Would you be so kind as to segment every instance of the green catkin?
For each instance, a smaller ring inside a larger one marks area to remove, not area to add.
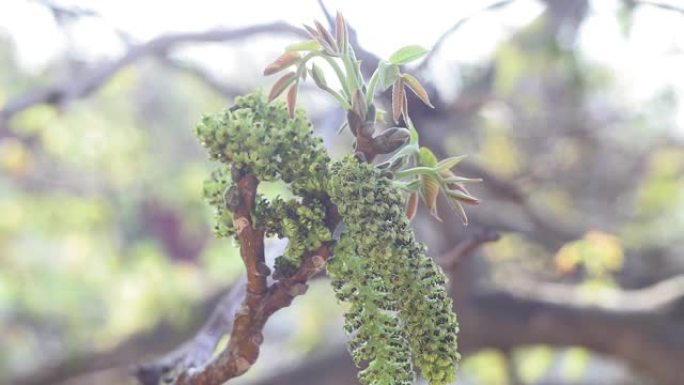
[[[278,197],[270,202],[261,196],[256,202],[254,211],[255,225],[265,231],[267,236],[275,236],[288,239],[288,244],[281,258],[277,260],[276,270],[284,276],[288,276],[300,265],[301,257],[305,252],[319,248],[323,243],[332,240],[332,235],[325,223],[326,216],[325,207],[322,201],[312,196],[301,203],[296,199],[284,200]]]
[[[404,214],[401,196],[384,174],[373,166],[348,157],[331,165],[321,139],[313,135],[311,125],[300,109],[291,119],[283,102],[268,103],[261,93],[237,98],[234,106],[224,112],[204,117],[196,129],[196,134],[213,159],[223,163],[204,184],[204,196],[216,210],[215,233],[221,237],[236,236],[230,208],[239,195],[231,176],[232,170],[254,175],[259,181],[283,181],[290,187],[295,198],[286,200],[279,197],[269,200],[258,193],[252,213],[252,223],[267,235],[288,238],[288,247],[275,263],[276,274],[288,276],[297,269],[304,254],[319,247],[333,238],[326,222],[326,202],[334,202],[345,225],[327,267],[338,300],[351,303],[345,318],[345,330],[352,335],[349,345],[354,362],[364,368],[358,375],[364,385],[408,385],[414,381],[413,362],[431,385],[442,385],[453,381],[458,355],[456,341],[458,327],[450,299],[446,292],[444,274],[426,254],[425,246],[417,242]]]
[[[410,385],[414,378],[409,347],[402,331],[402,326],[395,313],[396,303],[388,293],[385,281],[371,270],[367,259],[359,256],[356,249],[356,243],[349,232],[344,231],[334,249],[334,257],[328,262],[327,269],[338,300],[349,302],[351,306],[345,317],[345,331],[354,335],[349,344],[351,354],[358,367],[367,362],[366,368],[359,373],[359,378],[363,384]]]
[[[288,184],[294,194],[300,198],[287,201],[278,198],[270,202],[261,196],[256,199],[253,218],[254,223],[268,234],[288,238],[288,246],[283,256],[276,259],[276,270],[286,277],[297,268],[305,251],[316,249],[333,237],[325,224],[325,207],[321,200],[325,195],[323,191],[327,177],[329,159],[320,137],[314,136],[311,124],[299,109],[293,119],[288,116],[287,107],[281,102],[269,103],[261,93],[256,93],[237,98],[233,107],[225,111],[204,117],[194,130],[203,146],[207,148],[212,159],[225,164],[214,172],[204,186],[204,195],[208,202],[215,207],[216,215],[215,233],[221,237],[233,236],[235,232],[227,202],[229,188],[235,188],[231,178],[231,167],[256,176],[259,181],[282,181]]]
[[[214,232],[217,237],[224,238],[231,237],[235,234],[235,230],[233,226],[232,213],[226,207],[224,199],[224,194],[229,187],[234,185],[231,179],[230,170],[227,166],[222,166],[212,172],[210,178],[204,182],[203,193],[205,200],[215,208],[215,219]]]
[[[230,164],[240,170],[253,174],[261,181],[270,181],[281,180],[289,184],[295,195],[305,195],[322,191],[329,160],[321,138],[313,134],[312,126],[301,109],[297,110],[294,118],[289,118],[286,106],[280,101],[269,103],[262,94],[257,93],[237,98],[233,107],[221,113],[205,116],[195,128],[195,132],[203,146],[207,148],[211,158],[226,164]]]
[[[346,226],[345,235],[355,246],[356,258],[353,253],[346,253],[339,257],[344,260],[335,263],[344,264],[345,259],[364,259],[365,289],[370,291],[376,278],[385,284],[386,293],[377,300],[389,308],[398,307],[398,316],[401,331],[408,342],[414,361],[424,377],[433,385],[442,385],[453,381],[459,355],[457,351],[456,336],[459,327],[452,309],[452,303],[445,290],[445,279],[443,273],[426,254],[426,248],[416,240],[404,213],[401,195],[391,186],[391,181],[372,165],[361,163],[351,156],[332,166],[328,191]],[[377,305],[352,296],[349,300],[354,306],[366,309]]]

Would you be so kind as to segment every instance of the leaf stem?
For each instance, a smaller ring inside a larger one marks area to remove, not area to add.
[[[399,179],[414,176],[425,175],[423,174],[438,175],[435,169],[431,167],[422,167],[418,166],[420,167],[416,167],[404,170],[398,171],[394,173],[395,178]]]
[[[342,61],[344,65],[347,75],[346,79],[347,81],[347,85],[351,95],[357,90],[361,88],[358,79],[356,75],[356,71],[353,63],[349,55],[342,55]]]
[[[369,108],[373,102],[375,90],[379,77],[379,66],[373,73],[369,81],[367,90],[366,95],[366,103]]]
[[[344,93],[348,100],[351,100],[351,93],[345,77],[345,75],[338,63],[332,58],[328,56],[321,54],[320,56],[326,60],[335,72],[342,86]]]
[[[323,88],[322,89],[327,92],[335,98],[341,104],[345,110],[350,110],[351,108],[351,104],[341,95],[330,87],[327,86]]]

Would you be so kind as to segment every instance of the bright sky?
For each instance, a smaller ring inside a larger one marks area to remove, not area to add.
[[[126,32],[141,42],[167,32],[203,30],[218,26],[241,26],[283,19],[297,26],[323,17],[316,0],[194,0],[190,1],[128,0],[53,0],[57,5],[78,6],[97,11],[104,19],[92,18],[73,26],[70,45],[65,35],[58,30],[48,12],[41,6],[30,0],[0,0],[0,33],[7,32],[15,39],[21,63],[38,71],[52,58],[70,47],[90,58],[115,57],[124,49],[112,31],[116,29]],[[684,15],[648,7],[637,12],[629,40],[622,35],[615,15],[619,0],[592,0],[590,17],[583,27],[578,44],[584,58],[612,67],[624,88],[617,96],[637,104],[669,86],[682,102],[675,118],[677,131],[684,133],[684,69]],[[342,11],[346,18],[358,30],[363,46],[385,57],[403,44],[419,44],[430,47],[443,31],[449,28],[458,18],[472,14],[493,1],[473,0],[450,1],[438,0],[423,0],[419,2],[340,0],[326,0],[329,9]],[[439,63],[446,67],[464,63],[473,63],[488,57],[496,45],[511,31],[533,19],[543,8],[537,0],[518,0],[501,10],[479,15],[452,36],[443,48]],[[668,0],[672,4],[684,5],[684,0]],[[438,66],[434,70],[440,72],[445,69]]]

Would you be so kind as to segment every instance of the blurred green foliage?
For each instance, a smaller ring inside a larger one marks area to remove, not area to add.
[[[221,99],[193,80],[161,69],[154,62],[120,72],[100,93],[61,112],[51,107],[41,106],[27,110],[12,121],[13,130],[0,139],[0,346],[9,347],[0,350],[0,373],[22,369],[64,353],[108,349],[132,333],[154,326],[162,317],[177,325],[186,324],[192,316],[188,306],[227,284],[242,268],[234,246],[213,240],[207,230],[210,211],[201,199],[202,181],[210,169],[189,128],[200,114],[220,107]],[[13,94],[41,83],[14,67],[11,61],[0,61],[0,89]],[[2,42],[0,50],[7,51],[7,42]],[[148,82],[151,72],[155,77],[155,82]]]

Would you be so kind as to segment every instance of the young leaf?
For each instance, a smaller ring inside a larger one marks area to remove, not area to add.
[[[421,177],[422,184],[420,189],[421,195],[426,206],[429,210],[431,215],[441,221],[441,219],[437,212],[437,197],[439,193],[440,189],[440,181],[435,177],[424,173]]]
[[[314,21],[314,23],[319,34],[328,44],[332,49],[334,53],[338,54],[340,52],[336,41],[328,31],[320,22],[316,21]]]
[[[393,119],[395,123],[398,123],[401,116],[404,105],[405,93],[402,79],[398,78],[393,84],[392,93],[392,105]]]
[[[460,202],[468,204],[476,205],[481,202],[476,198],[471,196],[470,195],[456,189],[446,189],[445,192],[447,196]]]
[[[290,118],[294,117],[295,108],[297,95],[298,85],[299,84],[295,83],[289,88],[287,95],[287,99],[286,97],[288,111]]]
[[[437,163],[437,159],[430,149],[426,147],[421,147],[418,152],[418,165],[424,167],[435,167]]]
[[[310,72],[312,78],[317,86],[322,89],[326,89],[327,87],[327,82],[326,82],[324,74],[320,67],[313,63]]]
[[[276,73],[298,62],[301,58],[299,54],[294,52],[286,52],[280,56],[273,62],[267,66],[264,70],[264,75],[271,75]]]
[[[321,37],[317,31],[313,28],[305,24],[303,24],[303,26],[310,36],[313,39],[320,42]]]
[[[412,121],[409,116],[409,120],[406,123],[410,133],[409,144],[413,146],[417,149],[418,149],[419,141],[419,136],[417,131]]]
[[[449,189],[461,191],[467,195],[471,195],[470,193],[462,183],[444,182],[443,182],[447,187]]]
[[[373,144],[375,149],[381,154],[388,154],[394,152],[408,141],[409,137],[409,132],[406,128],[400,127],[392,127],[385,130],[374,137],[373,138]]]
[[[313,40],[307,40],[302,42],[291,44],[286,47],[286,52],[310,51],[317,51],[321,49],[321,45],[318,41],[311,39]]]
[[[450,172],[447,174],[439,173],[444,177],[443,182],[446,184],[458,184],[475,183],[479,183],[483,181],[483,179],[479,178],[469,178],[457,176]]]
[[[417,45],[410,45],[401,48],[393,53],[389,58],[389,62],[393,64],[400,65],[406,64],[420,58],[428,53],[428,50],[421,46]]]
[[[436,164],[436,168],[437,168],[439,172],[451,170],[450,169],[459,163],[464,159],[466,158],[466,155],[460,155],[462,156],[458,156],[450,157],[440,161]]]
[[[366,120],[367,112],[368,112],[368,108],[365,102],[365,98],[361,90],[356,90],[352,96],[352,108],[362,119]]]
[[[464,226],[468,226],[468,220],[467,216],[463,207],[459,202],[458,200],[448,197],[447,196],[447,201],[451,209],[458,215],[462,222]]]
[[[410,222],[413,218],[414,218],[417,211],[418,203],[418,195],[415,191],[409,195],[409,196],[407,200],[405,211],[406,215]]]
[[[408,107],[407,94],[404,88],[403,92],[403,96],[402,113],[404,121],[408,121],[409,120],[408,111]]]
[[[296,78],[296,73],[293,71],[284,75],[275,82],[272,87],[268,96],[268,100],[269,102],[273,100],[279,96]]]
[[[346,119],[349,125],[349,127],[353,135],[356,136],[358,132],[358,131],[365,122],[365,119],[363,119],[352,109],[351,109],[347,111],[347,119]]]
[[[386,61],[381,61],[378,66],[378,84],[381,91],[387,90],[396,80],[400,74],[399,67]]]
[[[409,74],[401,74],[405,84],[420,98],[422,102],[432,108],[434,107],[430,101],[429,96],[427,92],[416,78]]]
[[[336,41],[339,49],[343,52],[346,50],[347,44],[347,30],[346,23],[341,13],[339,11],[336,16]]]
[[[324,36],[320,34],[317,30],[305,24],[304,23],[304,27],[308,33],[315,41],[319,43],[324,52],[332,56],[336,56],[337,54],[336,50],[333,49],[333,46],[330,45]]]

